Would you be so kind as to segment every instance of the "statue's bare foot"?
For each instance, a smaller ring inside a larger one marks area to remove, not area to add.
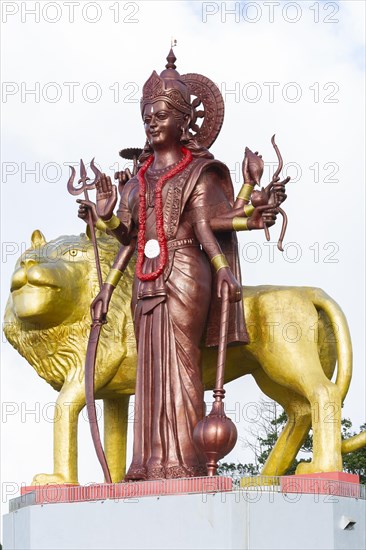
[[[78,480],[73,480],[67,479],[64,475],[56,473],[52,474],[45,474],[44,473],[35,475],[32,481],[32,485],[37,485],[58,484],[62,484],[79,485]]]

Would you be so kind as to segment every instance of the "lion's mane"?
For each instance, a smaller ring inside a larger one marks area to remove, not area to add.
[[[32,366],[40,377],[44,378],[57,392],[61,389],[66,380],[77,375],[83,378],[85,356],[91,322],[89,308],[84,311],[80,311],[80,318],[72,324],[61,324],[55,327],[45,329],[39,326],[22,322],[16,315],[14,311],[11,295],[7,304],[4,321],[4,333],[10,343]],[[102,329],[98,350],[98,357],[104,365],[109,362],[120,363],[127,352],[126,347],[134,338],[130,307],[133,274],[134,270],[135,258],[133,258],[113,294],[108,314],[108,322]],[[98,246],[103,277],[104,281],[120,246],[114,238],[102,233],[98,238]],[[88,293],[91,302],[99,290],[95,261],[85,260],[87,276],[83,287],[83,292]],[[90,248],[91,244],[88,238],[84,233],[79,236],[62,236],[51,243],[60,247],[60,251],[72,242],[83,249]],[[44,245],[39,251],[41,257]],[[62,258],[61,253],[58,262]]]

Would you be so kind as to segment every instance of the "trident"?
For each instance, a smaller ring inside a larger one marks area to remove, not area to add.
[[[106,482],[111,483],[111,477],[104,451],[102,446],[96,412],[95,403],[95,387],[94,383],[95,367],[95,362],[99,337],[102,325],[101,321],[92,322],[87,350],[85,366],[85,393],[88,415],[92,438],[97,455],[105,476]],[[67,186],[69,193],[75,196],[79,195],[84,192],[84,196],[85,200],[89,200],[88,191],[94,189],[101,174],[95,165],[93,157],[90,166],[95,175],[94,182],[88,183],[90,179],[87,175],[86,169],[82,158],[80,161],[80,178],[76,187],[74,185],[75,175],[76,173],[75,168],[70,166],[71,170],[71,175],[68,181]],[[98,279],[100,290],[103,283],[98,249],[93,221],[92,212],[88,210],[87,224],[89,228],[94,251]]]
[[[86,169],[82,158],[80,161],[80,178],[78,181],[77,186],[74,186],[76,171],[74,167],[70,166],[71,170],[71,175],[68,181],[67,186],[69,193],[75,196],[79,195],[84,192],[84,196],[85,200],[89,200],[88,191],[95,189],[97,180],[100,178],[100,172],[94,163],[94,157],[89,165],[96,176],[93,182],[89,183],[90,179],[87,175]],[[100,290],[103,284],[98,249],[96,239],[95,230],[92,217],[92,212],[88,209],[88,214],[87,223],[89,228],[94,251],[98,279]]]
[[[85,393],[88,415],[92,438],[98,459],[101,465],[107,483],[112,483],[111,475],[101,441],[95,405],[95,386],[94,381],[96,357],[100,333],[102,324],[107,321],[94,320],[91,326],[85,361]],[[90,166],[95,175],[95,180],[89,184],[90,179],[87,175],[84,163],[82,159],[80,161],[80,178],[76,187],[74,183],[76,173],[75,168],[70,166],[71,170],[71,175],[67,184],[68,192],[75,196],[84,192],[85,200],[89,201],[88,191],[94,189],[101,174],[95,165],[93,157]],[[100,289],[103,283],[94,225],[91,211],[89,209],[87,221],[93,245]],[[121,150],[120,155],[124,158],[134,160],[133,175],[137,172],[137,158],[141,153],[143,149],[133,148]],[[115,179],[119,179],[122,185],[121,171],[120,173],[115,174]]]

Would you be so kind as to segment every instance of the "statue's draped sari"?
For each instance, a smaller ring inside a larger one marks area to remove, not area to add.
[[[194,158],[190,165],[166,183],[163,190],[164,226],[168,244],[169,260],[164,273],[153,282],[142,282],[135,278],[132,305],[138,356],[135,402],[133,459],[125,480],[170,478],[206,475],[206,460],[195,447],[193,441],[193,428],[204,417],[204,408],[200,345],[214,346],[218,344],[220,303],[216,296],[217,291],[211,266],[207,256],[195,237],[194,224],[201,220],[207,220],[228,210],[233,200],[233,191],[228,169],[221,163],[206,159]],[[138,221],[138,180],[134,177],[127,185],[121,199],[119,215],[124,224],[133,231]],[[157,180],[164,171],[156,172],[150,170],[146,173],[147,193],[146,238],[156,238],[155,227],[154,191]],[[241,301],[231,305],[228,343],[248,342]],[[240,281],[236,236],[231,233],[216,236],[236,278]],[[159,258],[145,258],[144,273],[156,270]]]

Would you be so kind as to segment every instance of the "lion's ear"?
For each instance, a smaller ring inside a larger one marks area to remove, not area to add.
[[[46,241],[45,237],[41,231],[37,229],[38,230],[33,231],[32,235],[31,236],[31,248],[35,249],[40,247],[46,244],[47,241]]]

